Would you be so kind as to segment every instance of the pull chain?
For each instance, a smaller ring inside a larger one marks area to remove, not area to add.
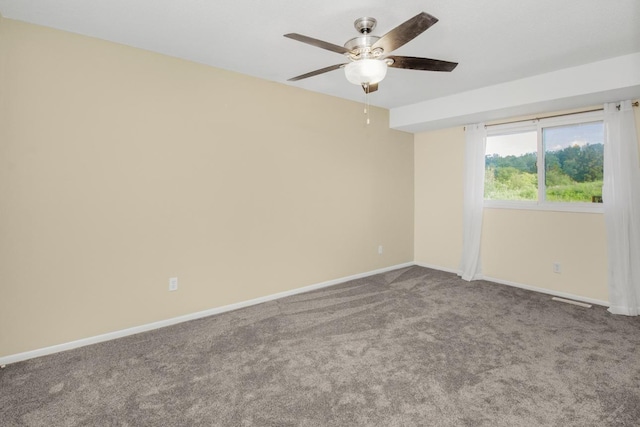
[[[364,112],[366,115],[366,124],[369,125],[370,123],[369,108],[370,110],[369,97],[369,86],[367,83],[365,86],[365,99]]]

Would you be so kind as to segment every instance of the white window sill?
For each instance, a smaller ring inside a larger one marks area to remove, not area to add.
[[[562,212],[587,213],[604,214],[603,203],[572,203],[550,202],[541,203],[537,202],[515,201],[506,201],[484,200],[484,208],[523,210],[551,211]]]

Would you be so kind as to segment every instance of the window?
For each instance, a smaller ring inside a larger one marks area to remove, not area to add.
[[[485,206],[498,207],[582,211],[602,211],[602,204],[604,130],[601,111],[488,127],[485,157]]]

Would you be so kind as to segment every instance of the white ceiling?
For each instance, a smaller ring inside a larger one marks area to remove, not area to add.
[[[362,88],[348,83],[341,69],[293,83],[285,81],[291,77],[327,66],[345,62],[343,56],[282,37],[284,33],[295,32],[340,45],[356,35],[352,21],[363,16],[373,16],[379,21],[374,34],[380,36],[423,10],[439,19],[437,24],[395,52],[400,55],[419,56],[459,62],[459,66],[451,73],[443,73],[390,69],[378,92],[370,96],[371,104],[390,109],[619,56],[640,51],[640,0],[394,0],[91,0],[0,0],[0,12],[4,17],[42,25],[112,41],[355,101],[363,101]]]

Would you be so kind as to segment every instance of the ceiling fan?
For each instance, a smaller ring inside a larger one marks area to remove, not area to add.
[[[284,34],[285,37],[337,53],[344,54],[350,62],[330,66],[310,72],[288,79],[288,81],[295,81],[318,75],[344,67],[347,80],[354,84],[361,85],[366,93],[377,91],[379,82],[383,80],[386,75],[387,67],[429,71],[439,71],[450,72],[458,65],[457,63],[427,58],[388,55],[394,50],[409,42],[435,24],[439,20],[428,13],[422,12],[393,29],[381,37],[370,35],[378,22],[373,18],[369,17],[358,18],[354,23],[354,27],[361,35],[346,42],[344,47],[296,33]]]

